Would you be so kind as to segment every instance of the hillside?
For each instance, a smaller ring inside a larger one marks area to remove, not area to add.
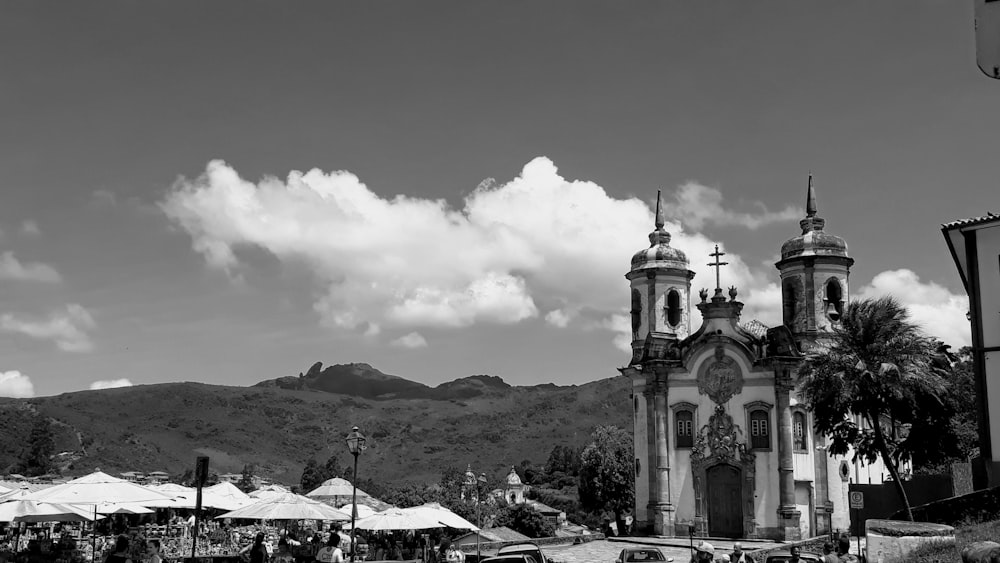
[[[70,393],[51,397],[0,400],[0,472],[17,459],[36,413],[49,418],[56,432],[56,451],[84,451],[68,472],[79,475],[99,467],[108,472],[164,470],[176,475],[193,466],[196,455],[210,455],[213,472],[239,472],[247,462],[261,465],[261,473],[285,483],[297,483],[304,463],[312,456],[323,462],[334,452],[345,467],[350,459],[343,439],[355,424],[370,438],[359,469],[359,476],[392,483],[407,481],[436,481],[443,467],[473,465],[478,471],[501,473],[525,459],[542,465],[555,445],[583,445],[596,425],[613,424],[630,429],[631,409],[627,379],[612,378],[577,386],[544,385],[512,388],[497,377],[471,376],[432,388],[394,376],[387,376],[364,363],[310,370],[311,375],[273,380],[250,387],[229,387],[185,382]]]

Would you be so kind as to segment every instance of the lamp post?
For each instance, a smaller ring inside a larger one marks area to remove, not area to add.
[[[481,488],[487,481],[485,474],[481,473],[477,479],[476,484],[476,490],[477,494],[476,498],[477,518],[477,527],[480,528],[477,532],[477,544],[476,549],[477,559],[477,563],[481,560],[480,546],[481,530],[481,511],[480,507],[481,501]]]
[[[359,454],[365,449],[366,438],[359,431],[358,427],[354,426],[351,433],[347,436],[346,441],[350,452],[354,458],[354,469],[352,481],[353,486],[352,499],[351,532],[350,537],[351,563],[355,561],[356,544],[355,543],[355,524],[357,512],[356,496],[357,490],[357,482],[358,476],[357,471]]]

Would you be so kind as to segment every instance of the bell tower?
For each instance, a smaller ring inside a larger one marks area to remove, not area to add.
[[[801,351],[807,351],[815,346],[840,320],[847,303],[849,291],[849,273],[854,260],[848,256],[846,242],[842,238],[824,231],[825,220],[817,216],[816,190],[810,173],[807,190],[806,217],[800,221],[801,234],[785,242],[781,248],[781,258],[775,265],[780,273],[782,298],[783,324],[790,329]]]
[[[660,191],[658,189],[654,230],[649,235],[650,246],[634,254],[631,260],[631,268],[626,277],[630,282],[632,343],[633,355],[640,354],[649,335],[680,340],[690,335],[690,288],[694,273],[688,269],[688,259],[683,252],[670,246],[671,235],[664,229],[665,222]]]

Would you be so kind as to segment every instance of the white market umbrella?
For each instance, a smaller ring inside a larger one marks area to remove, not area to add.
[[[69,505],[39,502],[28,500],[14,500],[0,504],[0,522],[70,522],[93,521],[94,517],[90,511]]]
[[[26,497],[31,500],[71,504],[98,505],[102,503],[115,503],[138,504],[148,507],[166,507],[175,506],[170,495],[97,471],[91,474],[35,492]]]
[[[357,506],[357,519],[365,518],[374,514],[377,512],[374,508],[359,503]],[[347,514],[351,514],[352,510],[352,504],[348,503],[338,508]]]
[[[318,501],[303,496],[290,493],[286,493],[279,496],[261,500],[254,504],[220,515],[218,519],[225,518],[262,520],[303,520],[350,521],[351,517],[337,509]]]
[[[222,509],[223,510],[234,510],[254,504],[260,500],[249,496],[231,483],[227,482],[222,482],[217,484],[203,489],[203,506]]]
[[[354,490],[352,483],[346,479],[338,478],[333,478],[323,482],[319,487],[307,493],[308,497],[351,497]],[[364,496],[371,496],[361,489],[357,489],[357,494],[359,497]]]
[[[89,510],[98,514],[148,514],[156,512],[139,504],[131,503],[126,503],[104,502],[105,503],[75,505],[82,510]]]
[[[439,528],[444,526],[438,520],[427,515],[403,509],[391,508],[356,521],[355,528],[375,531],[382,530],[410,530]]]
[[[402,509],[406,511],[416,512],[438,521],[443,526],[458,529],[465,529],[475,531],[480,529],[473,524],[452,511],[442,506],[438,503],[427,503],[423,505]]]

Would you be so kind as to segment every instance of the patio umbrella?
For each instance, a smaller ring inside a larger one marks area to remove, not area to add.
[[[333,478],[323,482],[320,486],[309,492],[306,496],[313,497],[351,497],[353,493],[354,489],[351,482],[341,478]],[[370,495],[358,488],[357,495],[360,497]]]
[[[438,503],[426,503],[426,504],[401,510],[415,512],[436,520],[443,526],[458,529],[465,529],[475,531],[479,531],[478,527],[450,510],[442,506]]]
[[[437,528],[444,527],[438,520],[427,515],[403,509],[391,508],[356,521],[355,525],[356,529],[375,530],[411,530]]]
[[[31,500],[72,504],[97,505],[103,503],[116,503],[139,504],[148,507],[168,507],[175,506],[172,502],[172,498],[167,494],[97,471],[88,475],[32,493],[25,498]]]
[[[93,514],[85,509],[63,504],[37,502],[29,500],[15,500],[0,504],[0,522],[71,522],[90,521],[94,519]]]
[[[230,482],[222,482],[217,484],[203,489],[203,506],[222,509],[223,510],[235,510],[255,503],[259,500],[251,497]]]
[[[303,496],[290,493],[285,493],[279,496],[261,500],[256,503],[218,516],[219,519],[225,518],[261,520],[303,520],[350,521],[350,516],[337,509],[318,501]]]
[[[104,502],[95,504],[85,504],[77,505],[77,509],[95,511],[96,506],[96,514],[148,514],[156,512],[139,504],[129,503]]]
[[[374,508],[359,503],[357,506],[357,519],[368,517],[377,512]],[[338,508],[347,514],[351,514],[352,510],[352,504],[348,503]]]

